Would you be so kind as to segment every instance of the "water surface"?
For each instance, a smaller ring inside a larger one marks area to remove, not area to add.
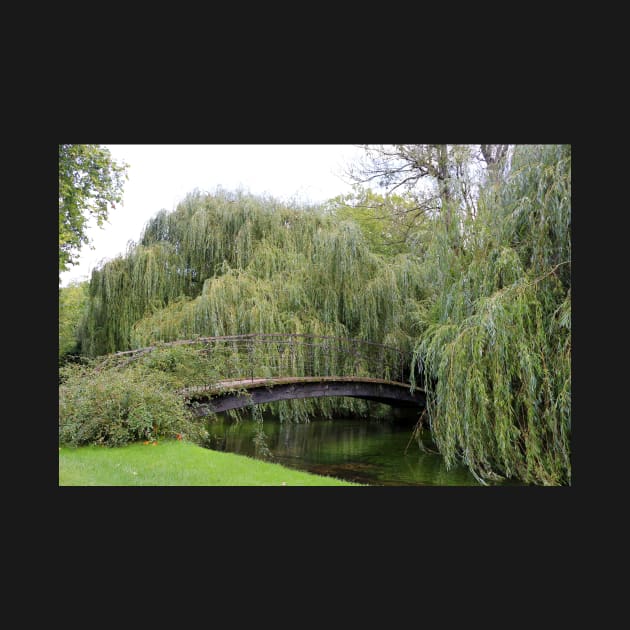
[[[207,426],[210,436],[206,445],[210,448],[268,460],[296,469],[370,485],[401,486],[475,486],[480,485],[466,467],[460,466],[447,470],[441,455],[422,451],[411,437],[414,424],[412,419],[391,419],[383,420],[347,417],[330,420],[316,418],[307,423],[282,423],[272,416],[265,415],[261,445],[260,424],[252,420],[235,421],[223,414],[218,414],[216,419],[208,421]],[[430,440],[426,431],[422,442],[430,447]],[[265,446],[272,456],[265,458]]]

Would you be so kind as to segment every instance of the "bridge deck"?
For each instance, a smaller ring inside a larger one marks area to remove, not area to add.
[[[281,400],[328,396],[349,396],[396,406],[416,406],[425,404],[425,392],[417,388],[412,394],[410,384],[370,377],[328,377],[277,377],[273,378],[257,377],[242,379],[233,379],[221,381],[208,386],[186,388],[180,392],[190,400],[198,402],[194,411],[199,415],[204,415],[209,411],[217,412],[244,407],[250,405]]]

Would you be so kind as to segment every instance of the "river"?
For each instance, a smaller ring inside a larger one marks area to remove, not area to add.
[[[272,416],[265,413],[263,424],[248,419],[237,422],[222,414],[217,414],[216,418],[206,422],[209,436],[206,444],[208,448],[264,459],[292,468],[370,485],[391,486],[476,486],[480,485],[464,465],[447,470],[442,457],[438,454],[421,450],[415,440],[411,439],[415,418],[395,418],[387,419],[344,417],[333,419],[316,418],[306,423],[281,422]],[[431,448],[428,432],[424,433],[422,442]],[[263,430],[263,447],[260,441],[260,426]],[[272,457],[265,457],[265,445]]]

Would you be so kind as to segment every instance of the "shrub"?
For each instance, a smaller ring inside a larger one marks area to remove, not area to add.
[[[181,396],[177,394],[168,375],[155,371],[150,371],[134,366],[123,371],[114,369],[99,371],[83,366],[70,365],[64,368],[63,381],[59,388],[59,443],[72,446],[99,444],[107,446],[117,446],[131,442],[181,436],[197,442],[204,430],[200,425],[194,423]]]

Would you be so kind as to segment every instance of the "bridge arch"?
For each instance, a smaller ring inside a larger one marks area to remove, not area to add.
[[[203,416],[213,412],[218,412],[247,407],[253,404],[260,404],[282,400],[339,396],[355,397],[396,407],[416,407],[425,406],[426,398],[423,390],[417,388],[412,392],[408,384],[378,379],[355,377],[296,377],[291,379],[264,379],[229,381],[227,387],[220,384],[187,392],[187,397],[196,415]]]

